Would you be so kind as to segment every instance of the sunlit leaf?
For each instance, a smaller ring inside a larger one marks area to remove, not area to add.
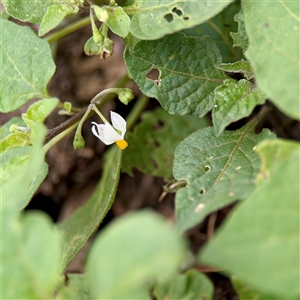
[[[245,28],[244,16],[242,11],[241,11],[235,15],[234,19],[238,24],[238,31],[236,32],[231,32],[231,35],[233,39],[233,46],[235,47],[239,47],[244,51],[247,49],[249,42],[247,34]]]
[[[53,110],[57,105],[59,101],[57,98],[47,98],[49,99],[44,99],[40,100],[29,106],[26,113],[22,114],[22,118],[27,125],[27,126],[31,128],[33,126],[37,123],[43,123],[46,118]]]
[[[2,71],[0,75],[1,82],[0,95],[0,109],[3,113],[15,110],[32,98],[48,98],[47,85],[55,70],[55,65],[52,58],[50,48],[47,42],[37,37],[29,27],[19,26],[9,21],[0,19],[0,25],[2,29],[2,34],[0,48],[2,59]],[[25,51],[22,45],[27,45]]]
[[[223,207],[237,200],[245,199],[255,188],[255,179],[259,171],[260,165],[260,160],[258,155],[254,152],[253,148],[261,141],[272,136],[269,130],[263,130],[258,136],[254,133],[250,122],[249,124],[236,131],[226,131],[219,138],[215,137],[213,128],[211,127],[199,130],[189,136],[180,143],[175,152],[174,168],[173,169],[174,177],[178,180],[187,180],[187,186],[176,192],[176,228],[181,232],[198,224],[210,213]]]
[[[131,16],[131,21],[130,32],[135,36],[141,39],[157,39],[162,37],[167,34],[173,33],[182,29],[192,27],[201,23],[211,18],[225,8],[229,3],[233,2],[232,0],[216,1],[215,2],[209,1],[169,0],[168,1],[162,0],[148,1],[150,0],[135,0],[131,6],[124,6],[125,12]]]
[[[132,169],[135,168],[147,174],[150,174],[154,176],[164,177],[166,179],[172,178],[172,169],[175,149],[179,143],[181,141],[189,134],[198,129],[209,125],[207,120],[205,119],[192,118],[187,116],[179,116],[171,115],[161,108],[154,111],[146,113],[142,116],[142,121],[137,126],[133,132],[128,134],[126,138],[128,142],[129,146],[124,153],[122,171],[126,172],[132,175]]]
[[[39,212],[32,212],[20,215],[13,213],[8,209],[1,207],[1,227],[6,229],[2,231],[1,238],[1,248],[2,252],[1,263],[2,283],[1,296],[5,299],[51,299],[53,291],[60,280],[59,274],[61,259],[61,246],[58,233],[54,230],[53,225],[48,216]],[[22,190],[15,187],[20,195]],[[7,201],[13,200],[6,197]]]
[[[277,0],[272,2],[272,5],[264,1],[242,1],[245,20],[245,25],[247,33],[249,37],[249,46],[245,54],[252,64],[255,76],[258,86],[279,109],[292,118],[300,120],[300,104],[299,100],[300,90],[300,75],[299,68],[300,64],[299,47],[300,43],[299,26],[299,21],[300,9],[298,1],[281,1]]]
[[[242,280],[263,293],[293,299],[299,298],[299,255],[300,251],[299,206],[299,197],[300,193],[299,176],[300,147],[299,143],[280,140],[266,140],[257,147],[257,151],[261,158],[262,164],[258,179],[258,187],[245,202],[240,205],[228,219],[217,233],[214,239],[205,247],[200,256],[202,262],[222,268],[226,273],[235,274]]]
[[[127,296],[134,295],[139,291],[148,291],[155,280],[164,281],[169,279],[176,273],[185,252],[185,243],[172,229],[172,228],[163,218],[151,211],[145,211],[132,213],[120,218],[106,227],[99,235],[92,246],[87,261],[86,269],[91,283],[92,296],[98,299],[146,299]]]
[[[202,117],[214,107],[214,89],[223,83],[224,79],[229,77],[216,67],[221,61],[220,53],[214,42],[208,37],[204,37],[200,38],[187,36],[181,33],[177,33],[154,41],[141,41],[132,47],[127,47],[125,53],[125,59],[130,76],[134,79],[144,94],[150,97],[158,99],[161,104],[169,113],[182,115],[187,114],[194,116]],[[154,80],[147,77],[151,70],[157,72],[157,78]]]

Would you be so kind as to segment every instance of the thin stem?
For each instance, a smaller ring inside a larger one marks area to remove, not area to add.
[[[62,38],[63,37],[84,27],[90,24],[90,17],[88,16],[89,17],[85,17],[73,23],[68,26],[54,32],[48,35],[44,38],[48,43],[51,43]]]
[[[77,125],[82,117],[83,117],[87,109],[87,107],[85,107],[69,119],[63,123],[52,129],[49,129],[46,137],[45,142],[47,143],[56,136],[74,125],[75,124]],[[108,102],[114,99],[115,96],[113,94],[109,93],[110,94],[106,94],[101,100],[101,103],[97,103],[97,107],[101,107]],[[115,85],[115,89],[116,88],[124,87],[130,80],[129,77],[126,75],[120,79]],[[95,100],[95,102],[101,98],[98,96],[102,93],[99,93],[92,100],[96,99]],[[91,111],[89,117],[93,115],[95,111]],[[104,95],[103,92],[101,96],[101,97]],[[112,90],[110,89],[109,89],[105,91]]]
[[[137,101],[130,113],[127,117],[126,119],[127,123],[127,130],[132,128],[134,124],[138,121],[139,118],[141,113],[144,111],[147,106],[149,102],[149,98],[147,96],[143,95],[137,100]]]
[[[59,134],[57,135],[53,138],[46,144],[43,146],[45,154],[49,151],[48,150],[70,133],[76,127],[78,123],[74,123],[74,124]]]

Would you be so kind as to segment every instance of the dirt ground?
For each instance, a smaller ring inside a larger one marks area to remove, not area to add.
[[[83,133],[86,143],[86,147],[78,151],[74,150],[72,144],[74,133],[58,143],[48,152],[46,160],[49,165],[49,174],[30,204],[27,209],[40,209],[46,211],[54,220],[59,222],[67,218],[74,210],[85,202],[92,193],[101,175],[101,170],[105,145],[99,142],[90,132],[90,121],[97,120],[95,116],[83,125]],[[64,38],[57,44],[55,61],[57,66],[56,72],[49,86],[50,94],[57,97],[63,102],[68,101],[77,107],[87,106],[92,97],[102,90],[113,86],[116,81],[126,74],[126,69],[123,59],[124,43],[117,37],[111,36],[115,43],[113,56],[105,61],[100,61],[98,57],[87,57],[83,52],[83,45],[91,35],[91,30],[88,26]],[[134,178],[122,173],[116,199],[111,210],[106,217],[101,227],[103,227],[113,219],[129,211],[146,207],[150,207],[162,214],[171,221],[174,219],[174,194],[168,194],[162,202],[157,202],[162,192],[163,180],[136,171]],[[230,210],[232,206],[212,214],[206,221],[191,230],[187,234],[191,242],[191,247],[194,252],[198,251],[200,246],[212,236],[215,229],[222,221]],[[291,139],[300,139],[300,123],[291,120],[283,115],[274,108],[271,113],[261,126],[271,128],[278,136]],[[216,286],[215,300],[233,300],[237,298],[228,279],[199,265],[199,269],[206,272]],[[89,246],[90,241],[68,267],[68,272],[82,272],[84,259]],[[129,109],[115,101],[105,106],[103,111],[105,115],[112,109],[126,117]],[[56,110],[46,122],[47,128],[52,128],[65,121],[69,117],[58,115]],[[159,105],[155,99],[151,99],[148,110],[155,108]],[[136,96],[141,92],[132,82],[129,87],[133,88]],[[241,126],[245,120],[236,123],[232,128]],[[18,113],[27,109],[23,107]]]

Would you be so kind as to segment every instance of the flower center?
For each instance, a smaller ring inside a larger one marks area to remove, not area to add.
[[[116,141],[117,146],[122,150],[123,150],[128,147],[128,143],[124,140],[120,140]]]

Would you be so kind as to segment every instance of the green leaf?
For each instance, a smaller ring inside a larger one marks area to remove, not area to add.
[[[46,14],[44,15],[42,20],[40,26],[38,34],[39,36],[43,36],[51,30],[58,26],[63,20],[66,16],[73,14],[75,14],[78,12],[79,8],[72,3],[69,3],[69,5],[53,5],[49,7],[48,8]]]
[[[214,289],[212,284],[208,278],[203,274],[195,270],[189,270],[188,272],[179,275],[174,278],[170,283],[166,284],[159,284],[155,287],[154,294],[158,300],[169,299],[191,300],[194,299],[204,299],[209,300],[213,299],[213,295]]]
[[[115,7],[111,6],[104,6],[103,9],[107,10],[108,18],[106,22],[105,20],[105,22],[112,31],[116,34],[124,38],[128,35],[130,26],[130,19],[128,15],[124,12],[123,8],[119,6]]]
[[[89,282],[86,274],[67,274],[67,278],[68,278],[67,284],[62,287],[58,290],[58,299],[63,299],[82,300],[88,300],[92,299],[92,297],[90,293],[90,284]]]
[[[132,16],[130,28],[130,32],[135,36],[141,39],[147,39],[147,40],[160,38],[167,34],[173,33],[182,29],[192,27],[210,19],[217,14],[229,4],[233,0],[227,0],[220,2],[204,1],[172,0],[167,1],[163,0],[150,1],[148,0],[137,0],[130,6],[125,6],[124,8],[125,12]]]
[[[183,30],[184,33],[191,36],[198,36],[198,37],[207,35],[211,37],[217,45],[220,50],[224,62],[230,62],[240,60],[242,57],[242,53],[241,49],[232,46],[232,38],[230,34],[231,31],[237,31],[237,23],[233,21],[234,16],[240,9],[240,3],[236,1],[232,3],[223,10],[217,15],[211,19],[207,20],[206,22],[188,29]]]
[[[114,201],[119,180],[122,157],[122,151],[118,148],[115,145],[106,155],[101,179],[98,184],[94,192],[88,201],[72,214],[72,216],[62,223],[58,225],[59,228],[62,232],[65,247],[63,251],[62,264],[64,269],[84,245],[93,232],[94,232],[102,221]]]
[[[187,114],[194,116],[202,117],[214,107],[214,89],[218,86],[222,84],[224,79],[229,77],[215,67],[221,62],[221,57],[218,49],[212,40],[208,37],[196,38],[198,37],[189,37],[181,33],[177,33],[154,41],[141,41],[133,47],[127,47],[125,51],[125,59],[130,76],[134,79],[144,94],[150,97],[157,98],[161,104],[169,113],[182,115]],[[153,70],[160,73],[154,81],[146,76]]]
[[[252,112],[256,105],[263,104],[266,99],[263,93],[254,85],[250,82],[244,79],[238,81],[230,79],[224,82],[224,85],[217,87],[215,91],[215,106],[212,113],[214,126],[216,136],[220,136],[224,130],[226,126],[245,117],[249,116]]]
[[[5,299],[52,299],[54,289],[59,281],[59,272],[61,260],[61,246],[58,232],[54,231],[53,224],[49,217],[42,213],[38,212],[33,212],[19,215],[12,214],[1,207],[2,227],[6,229],[2,231],[1,241],[2,259],[1,268],[2,274],[2,287],[1,296]]]
[[[26,113],[22,114],[22,118],[27,125],[28,127],[32,128],[37,123],[43,123],[46,118],[53,110],[57,105],[59,101],[59,99],[55,98],[49,98],[47,99],[43,99],[38,101],[34,103],[28,108]]]
[[[253,71],[251,66],[249,62],[244,60],[240,60],[242,61],[237,61],[233,63],[225,63],[218,65],[218,69],[222,70],[226,72],[235,73],[239,73],[243,75],[247,80],[251,80],[253,77]]]
[[[300,243],[299,238],[300,234],[299,227],[299,176],[300,144],[294,142],[279,140],[270,140],[262,142],[256,149],[262,160],[262,165],[258,179],[259,185],[249,198],[238,207],[209,244],[205,247],[200,256],[202,262],[225,269],[227,273],[235,274],[242,280],[263,293],[295,299],[299,298],[299,263]]]
[[[260,168],[260,161],[259,157],[253,150],[257,143],[272,136],[269,130],[264,130],[257,136],[253,131],[253,125],[250,121],[247,125],[236,131],[225,131],[221,137],[217,138],[214,134],[214,129],[210,127],[196,131],[180,143],[175,152],[174,168],[173,169],[174,177],[178,180],[187,180],[187,186],[179,190],[176,194],[176,227],[178,231],[182,232],[194,226],[199,223],[209,214],[237,200],[245,199],[254,190],[255,186],[254,180]]]
[[[235,15],[234,18],[235,21],[238,22],[238,32],[234,33],[235,32],[231,32],[230,34],[232,38],[234,43],[233,44],[234,47],[240,47],[244,52],[247,48],[249,43],[248,38],[245,27],[244,16],[242,11],[241,11]]]
[[[2,207],[17,211],[25,207],[28,203],[48,173],[48,167],[44,160],[44,152],[42,146],[45,133],[45,129],[42,125],[38,125],[32,129],[32,140],[33,146],[29,147],[23,147],[10,150],[5,153],[1,156],[0,177],[3,198]]]
[[[36,24],[40,24],[44,15],[46,12],[48,7],[54,4],[55,4],[55,2],[50,0],[32,0],[28,1],[20,0],[2,0],[3,4],[8,14],[9,14],[16,19],[20,20],[24,22],[28,22]],[[5,28],[2,25],[1,26],[1,28]]]
[[[0,46],[2,58],[2,64],[0,96],[0,109],[3,113],[15,110],[32,98],[48,98],[47,85],[55,70],[55,65],[52,58],[49,44],[45,41],[38,38],[30,28],[17,25],[11,22],[4,20],[0,20],[0,25],[2,29],[2,42]],[[26,45],[25,51],[22,45]]]
[[[238,294],[239,300],[250,300],[248,299],[255,300],[267,300],[265,299],[272,300],[292,300],[290,299],[284,299],[281,297],[274,297],[270,295],[263,294],[257,290],[256,290],[252,288],[247,284],[246,284],[237,278],[237,276],[231,276],[231,281],[235,290]]]
[[[31,144],[31,141],[30,134],[31,133],[18,131],[11,133],[10,128],[12,126],[17,126],[24,127],[24,123],[22,119],[18,117],[14,117],[2,126],[0,128],[0,155],[14,148],[16,148],[26,146]],[[3,165],[3,158],[2,158],[1,157],[2,161],[1,161]]]
[[[194,131],[202,127],[208,126],[208,122],[204,119],[193,118],[186,116],[179,116],[171,115],[161,108],[157,108],[154,112],[144,114],[141,121],[132,133],[128,133],[126,138],[129,146],[124,153],[122,169],[121,170],[133,176],[132,168],[135,168],[147,174],[150,174],[154,176],[163,177],[167,180],[172,178],[172,167],[175,149],[180,142],[188,135]]]
[[[184,255],[185,249],[185,244],[181,238],[175,233],[166,221],[152,211],[146,211],[130,213],[107,226],[99,235],[92,246],[87,261],[86,270],[90,279],[93,297],[100,299],[136,299],[132,297],[126,298],[125,296],[141,291],[150,289],[154,280],[163,281],[167,280],[175,274]]]
[[[267,2],[247,1],[242,1],[246,28],[249,39],[249,47],[245,54],[250,61],[253,68],[258,86],[282,112],[291,117],[300,120],[300,104],[299,100],[300,90],[300,77],[299,68],[300,64],[299,47],[300,43],[299,28],[299,19],[300,9],[298,1],[274,1],[271,6]]]

